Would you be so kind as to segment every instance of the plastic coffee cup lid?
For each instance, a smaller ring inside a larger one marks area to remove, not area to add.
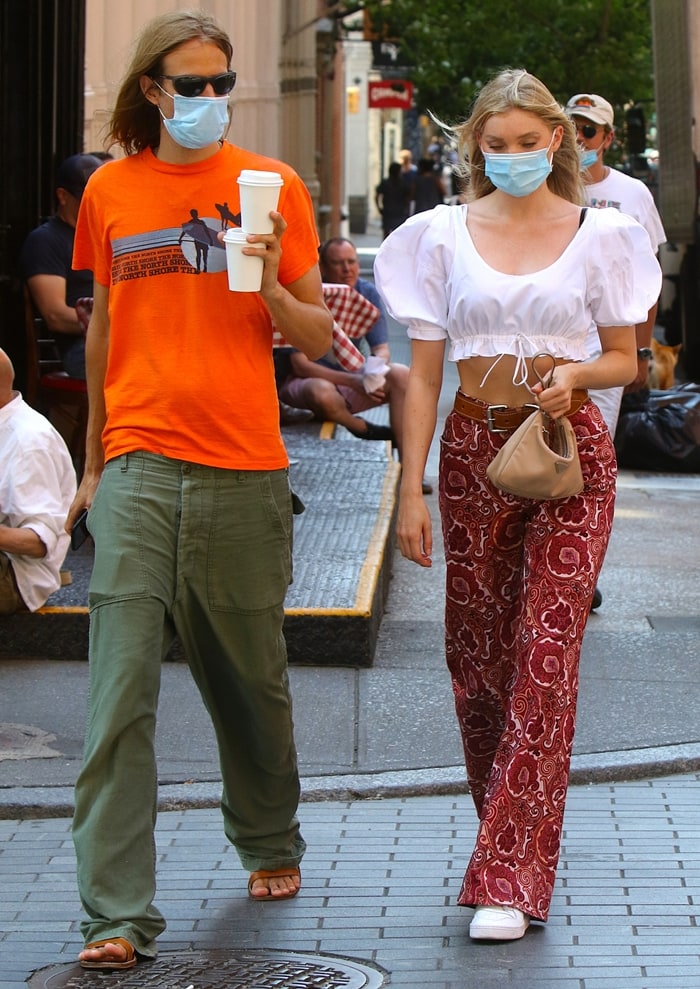
[[[283,180],[280,173],[268,171],[248,169],[243,169],[237,180],[239,184],[266,186],[279,186],[283,185]]]
[[[248,245],[246,240],[248,233],[241,228],[229,228],[224,235],[224,242],[240,244],[248,246],[257,247],[264,246],[264,242],[255,242]]]

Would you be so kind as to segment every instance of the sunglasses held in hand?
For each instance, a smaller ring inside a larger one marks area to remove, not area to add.
[[[207,85],[211,84],[217,97],[229,94],[235,86],[237,75],[235,71],[229,71],[212,76],[186,75],[160,75],[153,78],[168,79],[173,83],[173,87],[178,95],[189,98],[201,96]]]

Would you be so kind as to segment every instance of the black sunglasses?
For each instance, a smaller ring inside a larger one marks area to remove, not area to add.
[[[591,139],[595,137],[598,131],[597,127],[591,124],[586,124],[582,125],[576,125],[577,130],[582,134],[584,138]]]
[[[235,71],[228,71],[214,76],[184,75],[160,75],[154,78],[167,79],[172,82],[176,93],[181,96],[191,98],[200,96],[208,85],[211,84],[216,95],[221,96],[229,94],[234,88],[237,76]]]

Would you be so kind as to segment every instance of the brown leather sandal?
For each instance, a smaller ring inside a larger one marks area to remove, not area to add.
[[[128,969],[136,965],[137,961],[136,953],[134,948],[129,941],[122,937],[113,937],[89,943],[84,947],[87,949],[99,949],[103,947],[107,944],[114,944],[122,946],[126,952],[126,958],[122,961],[110,959],[106,959],[98,961],[84,960],[79,960],[79,965],[85,969],[114,970],[121,970]]]
[[[252,888],[256,880],[264,879],[288,877],[298,877],[301,883],[301,875],[299,867],[286,867],[275,870],[259,870],[250,874],[248,885],[249,896],[254,900],[281,900],[292,898],[297,895],[300,887],[290,891],[273,895],[269,890],[266,896],[253,895]]]

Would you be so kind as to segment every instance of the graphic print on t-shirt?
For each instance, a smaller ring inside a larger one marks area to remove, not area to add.
[[[621,202],[607,199],[601,199],[593,197],[589,201],[589,206],[600,209],[607,208],[615,208],[621,211]]]
[[[198,274],[223,272],[226,268],[225,245],[218,240],[217,233],[231,226],[240,226],[240,214],[232,214],[227,203],[215,205],[220,217],[200,216],[197,208],[190,208],[189,215],[179,227],[165,228],[116,239],[113,243],[112,285],[122,281],[173,273]]]
[[[215,207],[219,213],[221,220],[221,230],[223,231],[227,230],[230,226],[241,226],[241,214],[235,214],[231,213],[228,203],[226,200],[223,204],[215,203]]]

